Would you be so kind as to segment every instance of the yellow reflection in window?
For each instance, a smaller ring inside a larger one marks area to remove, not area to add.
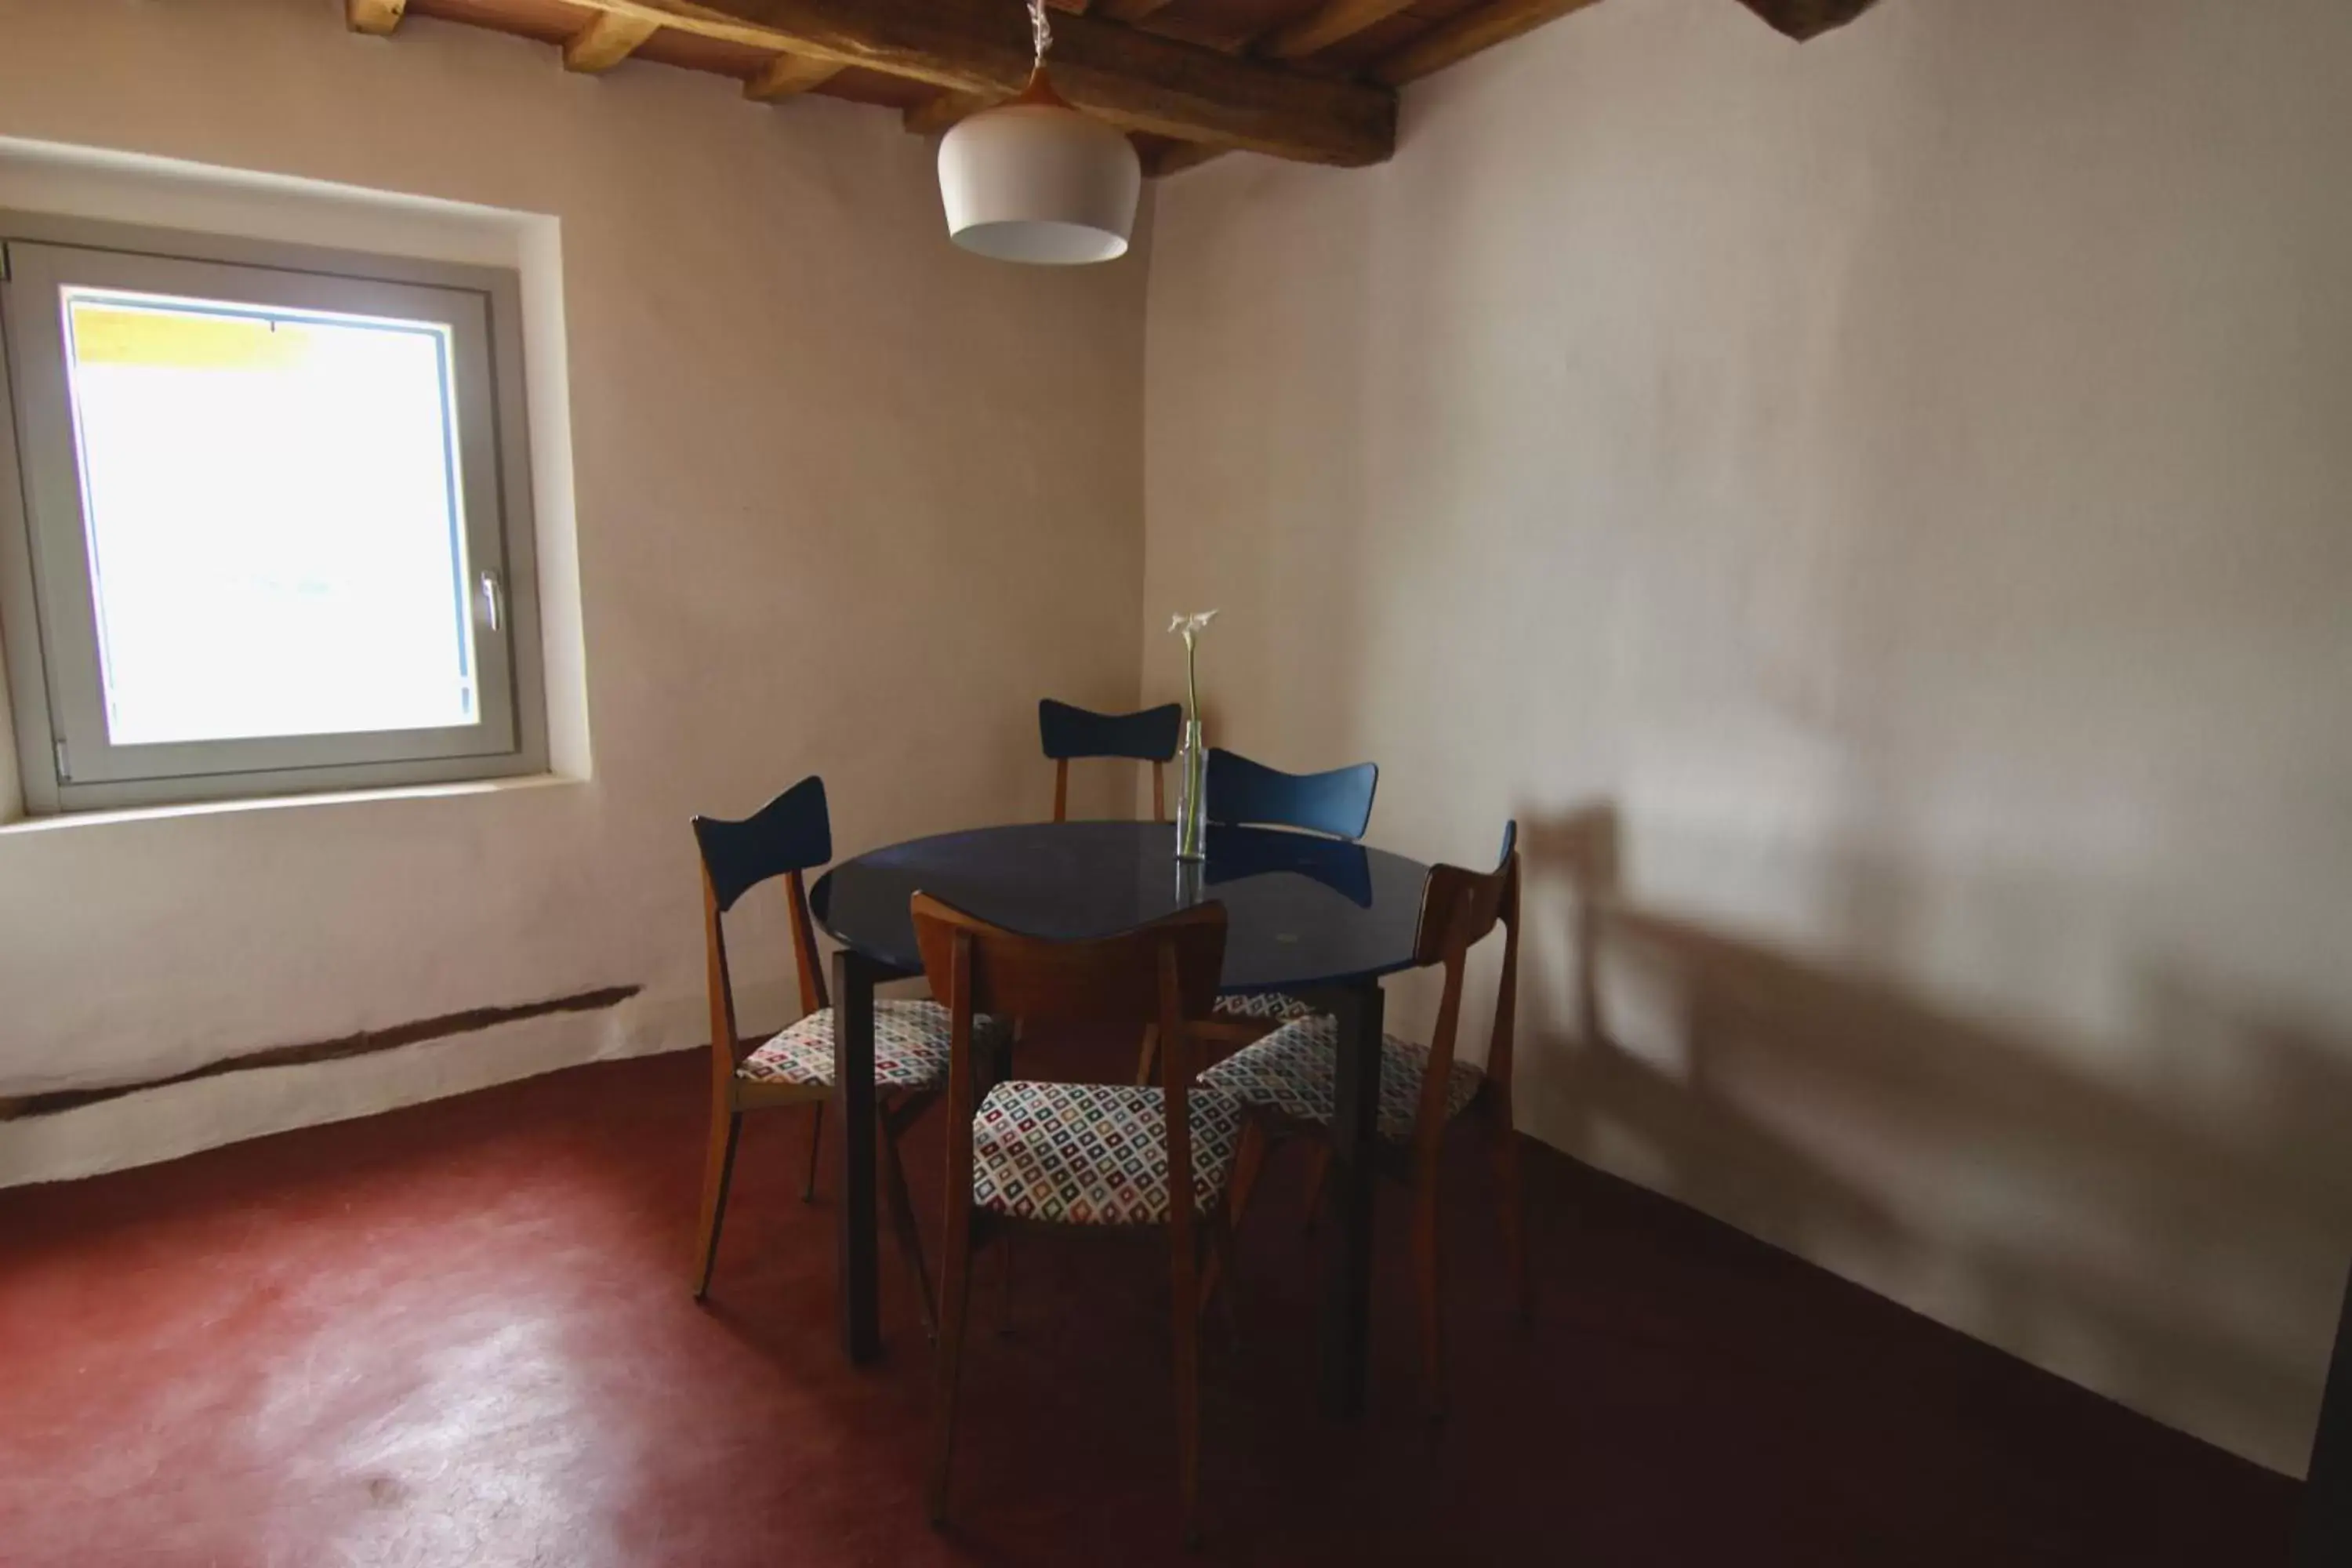
[[[81,363],[154,368],[283,370],[300,363],[310,353],[312,333],[305,324],[249,316],[145,310],[76,300],[71,309],[75,357]]]

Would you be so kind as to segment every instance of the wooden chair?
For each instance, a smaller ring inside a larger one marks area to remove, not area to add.
[[[978,1247],[1017,1227],[1165,1226],[1170,1245],[1181,1520],[1187,1542],[1197,1538],[1198,1320],[1213,1260],[1225,1258],[1224,1199],[1242,1121],[1238,1101],[1192,1082],[1191,1026],[1206,1017],[1217,989],[1227,926],[1222,904],[1196,905],[1121,936],[1062,943],[1010,933],[918,892],[910,904],[925,969],[950,1016],[946,1214],[929,1510],[935,1524],[945,1520],[973,1256]],[[975,1047],[976,1019],[986,1014],[1051,1022],[1156,1025],[1169,1042],[1161,1087],[985,1080],[984,1054]],[[1171,1201],[1170,1174],[1189,1171],[1188,1201]]]
[[[1437,1215],[1439,1157],[1446,1128],[1465,1111],[1477,1110],[1490,1139],[1506,1258],[1521,1317],[1531,1316],[1532,1300],[1526,1261],[1511,1094],[1519,903],[1516,823],[1507,827],[1498,867],[1486,874],[1444,865],[1433,867],[1424,890],[1416,942],[1417,964],[1444,966],[1443,991],[1433,1039],[1426,1048],[1390,1035],[1383,1039],[1374,1168],[1404,1183],[1411,1194],[1412,1260],[1420,1332],[1423,1399],[1433,1416],[1443,1412]],[[1202,1073],[1202,1085],[1232,1093],[1249,1108],[1232,1189],[1233,1221],[1238,1226],[1271,1143],[1288,1136],[1311,1135],[1326,1150],[1335,1096],[1337,1025],[1326,1016],[1292,1022]],[[1467,953],[1499,924],[1504,931],[1502,967],[1489,1057],[1485,1069],[1456,1059],[1455,1047]]]
[[[803,874],[832,858],[829,817],[822,779],[812,775],[782,793],[748,819],[731,821],[699,816],[691,820],[703,870],[707,971],[711,1025],[712,1102],[706,1171],[691,1274],[693,1294],[700,1300],[709,1289],[742,1115],[772,1107],[807,1106],[812,1113],[804,1201],[813,1195],[824,1104],[831,1092],[834,1070],[833,1017],[808,907]],[[881,1100],[879,1127],[887,1159],[886,1189],[898,1241],[916,1280],[927,1328],[934,1328],[933,1305],[898,1145],[900,1134],[943,1089],[948,1075],[950,1030],[947,1011],[933,1001],[877,1001],[875,1076]],[[737,1030],[723,917],[751,888],[779,875],[784,879],[803,1017],[763,1043],[743,1041]],[[979,1033],[987,1050],[1003,1050],[1005,1032],[983,1018]]]
[[[1155,818],[1165,820],[1164,764],[1174,758],[1181,739],[1182,708],[1175,703],[1124,715],[1105,715],[1045,698],[1039,702],[1039,729],[1043,753],[1056,763],[1054,822],[1066,821],[1067,786],[1070,761],[1092,759],[1129,759],[1151,763]]]
[[[1292,775],[1229,751],[1212,747],[1207,759],[1205,791],[1208,819],[1219,825],[1294,828],[1350,842],[1360,841],[1368,826],[1378,778],[1378,764],[1366,763],[1315,773]],[[1276,991],[1218,996],[1213,1022],[1200,1037],[1207,1044],[1235,1045],[1252,1042],[1285,1022],[1313,1016],[1315,1007],[1300,999]],[[1147,1029],[1137,1065],[1135,1082],[1149,1083],[1156,1073],[1156,1037]]]

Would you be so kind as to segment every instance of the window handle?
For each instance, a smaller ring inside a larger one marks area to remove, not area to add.
[[[503,595],[501,584],[495,574],[484,572],[479,574],[479,584],[488,626],[493,632],[500,630],[503,618]]]

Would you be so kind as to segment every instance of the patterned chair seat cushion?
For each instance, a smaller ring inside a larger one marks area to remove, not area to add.
[[[1203,1071],[1199,1082],[1296,1120],[1328,1124],[1332,1118],[1336,1096],[1337,1020],[1324,1014],[1289,1024]],[[1381,1136],[1397,1143],[1412,1141],[1429,1058],[1428,1047],[1391,1036],[1383,1036],[1378,1124]],[[1478,1067],[1457,1060],[1452,1067],[1446,1086],[1445,1114],[1449,1120],[1469,1106],[1484,1078]]]
[[[973,1118],[973,1197],[978,1207],[1013,1217],[1076,1225],[1164,1224],[1170,1217],[1169,1176],[1164,1131],[1164,1090],[1155,1087],[1015,1081],[992,1088]],[[1222,1201],[1231,1173],[1242,1121],[1241,1105],[1228,1095],[1195,1087],[1187,1094],[1192,1138],[1192,1189],[1199,1212],[1207,1213]]]
[[[875,1004],[875,1079],[878,1089],[912,1089],[944,1086],[949,1071],[951,1024],[948,1010],[932,1000],[877,1000]],[[828,1087],[833,1083],[834,1010],[828,1007],[810,1014],[767,1041],[737,1067],[738,1076],[750,1081]],[[993,1019],[975,1018],[975,1042],[992,1047],[1001,1043],[1005,1033]]]
[[[1215,1000],[1213,1010],[1219,1016],[1279,1023],[1315,1016],[1315,1007],[1299,998],[1275,992],[1219,995]]]

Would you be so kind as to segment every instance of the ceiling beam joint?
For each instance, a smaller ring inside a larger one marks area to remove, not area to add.
[[[1256,46],[1259,52],[1270,58],[1286,59],[1309,56],[1354,36],[1404,9],[1411,0],[1326,0],[1323,4],[1297,20],[1276,29]]]
[[[389,36],[399,26],[404,16],[406,0],[345,0],[346,25],[352,31],[376,36]]]
[[[757,102],[773,102],[803,93],[828,81],[843,68],[837,62],[785,53],[778,56],[743,84],[746,98]]]
[[[904,127],[910,133],[926,136],[943,132],[971,115],[1003,100],[999,95],[969,93],[950,91],[940,93],[905,110],[902,117]]]
[[[659,30],[658,24],[645,17],[607,12],[597,14],[562,46],[563,64],[568,70],[589,74],[600,74],[616,67]]]

